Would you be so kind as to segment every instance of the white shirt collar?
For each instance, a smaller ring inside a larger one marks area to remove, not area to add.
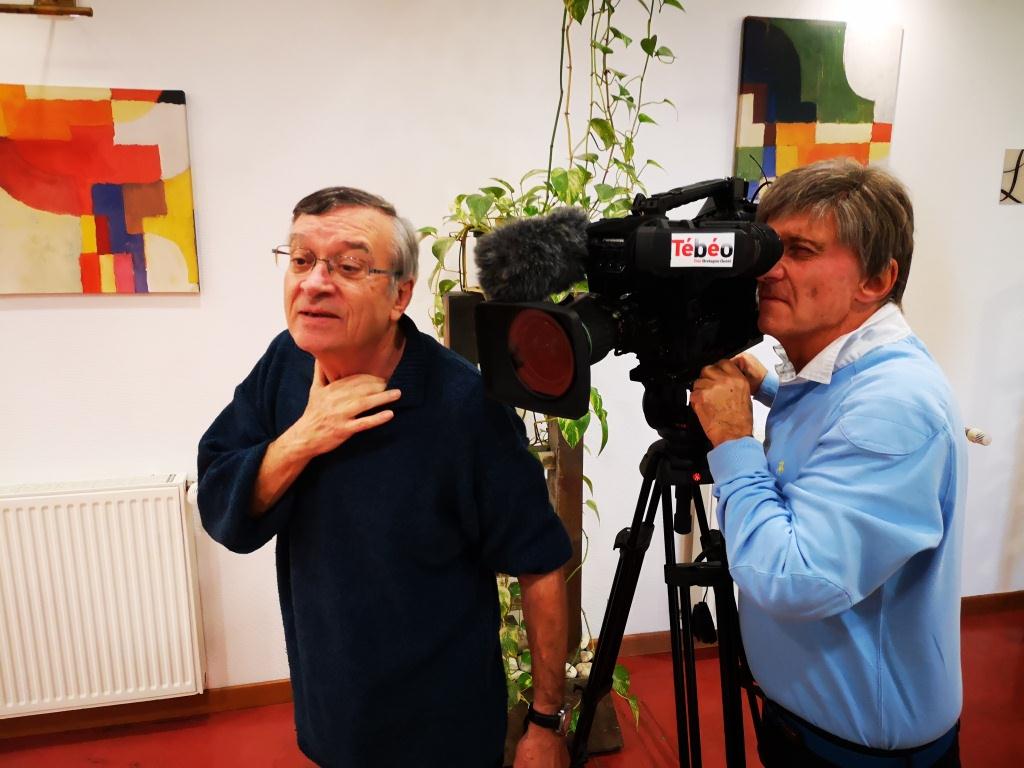
[[[834,373],[882,345],[906,338],[912,332],[899,308],[893,302],[887,302],[874,313],[858,328],[833,340],[797,373],[781,345],[774,346],[782,361],[776,367],[781,385],[804,381],[829,384]]]

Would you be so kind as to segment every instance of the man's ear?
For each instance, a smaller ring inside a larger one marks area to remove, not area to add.
[[[412,279],[407,279],[398,285],[395,294],[394,302],[390,314],[392,320],[397,321],[405,311],[410,302],[415,281]]]
[[[861,282],[858,293],[858,297],[864,304],[878,304],[884,301],[890,294],[897,280],[899,268],[895,259],[890,259],[889,266],[879,274],[873,277],[864,278]]]

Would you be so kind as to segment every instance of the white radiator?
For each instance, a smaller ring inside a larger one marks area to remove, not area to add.
[[[174,474],[100,483],[70,483],[0,488],[0,718],[202,693],[204,665],[194,541],[190,511],[185,498],[185,475]]]

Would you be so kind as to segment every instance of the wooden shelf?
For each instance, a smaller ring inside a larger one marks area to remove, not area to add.
[[[55,0],[51,2],[19,3],[0,3],[0,13],[28,14],[54,16],[82,16],[93,17],[93,9],[89,7],[81,7],[76,5],[75,0]]]

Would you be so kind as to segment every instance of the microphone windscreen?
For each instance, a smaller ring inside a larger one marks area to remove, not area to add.
[[[517,302],[542,300],[551,294],[566,290],[585,277],[583,262],[587,255],[587,228],[589,221],[585,212],[578,208],[562,207],[544,216],[516,220],[498,228],[480,238],[475,247],[475,258],[481,286],[489,298],[504,301]]]

